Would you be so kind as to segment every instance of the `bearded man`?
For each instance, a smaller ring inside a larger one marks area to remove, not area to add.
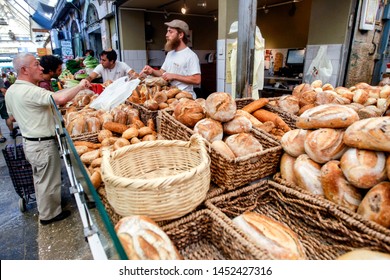
[[[175,86],[181,90],[189,92],[192,94],[194,99],[196,99],[196,95],[192,86],[201,84],[201,74],[199,60],[197,56],[187,45],[188,41],[189,29],[187,23],[181,20],[173,20],[164,24],[169,27],[167,28],[165,49],[168,53],[163,64],[159,70],[154,69],[148,65],[144,67],[140,74],[146,74],[159,77],[160,76],[170,83],[171,86]]]

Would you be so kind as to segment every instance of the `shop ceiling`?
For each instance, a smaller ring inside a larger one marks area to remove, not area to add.
[[[172,14],[182,14],[181,9],[185,6],[187,15],[204,16],[208,16],[213,17],[218,15],[218,0],[164,0],[166,1],[158,0],[123,0],[119,1],[121,9],[122,8],[138,10],[144,10],[148,12],[164,13],[166,17]],[[258,0],[257,3],[258,10],[262,10],[267,13],[269,9],[273,9],[283,5],[291,5],[292,9],[294,9],[294,4],[300,2],[304,0]]]

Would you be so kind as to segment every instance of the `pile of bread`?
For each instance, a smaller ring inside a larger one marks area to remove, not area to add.
[[[307,110],[316,106],[326,104],[340,104],[354,109],[358,114],[360,119],[372,117],[377,117],[382,115],[387,111],[390,93],[390,85],[380,86],[372,86],[366,83],[361,82],[349,88],[340,86],[335,88],[330,84],[323,84],[321,80],[316,80],[310,84],[304,83],[295,87],[291,95],[285,95],[276,100],[272,101],[271,104],[278,107],[284,111],[294,115],[300,115]]]
[[[61,109],[65,109],[71,111],[75,111],[79,110],[84,107],[89,105],[92,101],[98,97],[99,95],[94,92],[94,91],[87,89],[83,89],[85,90],[80,90],[75,97],[64,106],[59,108]]]
[[[296,123],[297,128],[288,132],[281,138],[281,144],[285,152],[281,160],[280,169],[282,178],[313,194],[322,196],[331,201],[358,213],[364,217],[390,229],[390,155],[390,117],[376,117],[359,120],[359,114],[349,106],[334,104],[323,104],[307,110],[301,114]]]
[[[100,168],[103,150],[107,149],[113,151],[125,146],[138,143],[142,141],[152,141],[157,140],[157,133],[155,129],[154,121],[150,118],[145,125],[140,119],[138,110],[133,108],[130,105],[122,104],[113,109],[109,112],[97,111],[96,110],[90,111],[84,110],[85,112],[76,115],[76,119],[77,125],[79,122],[88,127],[92,119],[96,124],[95,130],[97,137],[96,141],[75,140],[74,137],[73,143],[81,160],[85,165],[90,175],[93,184],[97,189],[101,184],[101,177]]]
[[[166,81],[160,77],[149,78],[149,76],[139,84],[136,89],[134,89],[131,95],[127,100],[136,104],[142,105],[149,110],[155,111],[165,109],[173,109],[180,99],[184,98],[193,99],[192,94],[186,91],[183,91],[175,87],[169,87]]]

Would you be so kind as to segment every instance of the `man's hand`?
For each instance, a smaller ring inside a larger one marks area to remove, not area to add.
[[[162,74],[162,78],[167,81],[170,82],[172,80],[174,80],[174,76],[175,74],[165,72]]]
[[[151,75],[153,72],[153,68],[148,65],[146,65],[142,70],[140,73],[141,76],[143,73],[144,73],[148,75]]]
[[[80,81],[79,86],[81,86],[82,89],[89,89],[91,86],[91,84],[88,80],[84,79]]]

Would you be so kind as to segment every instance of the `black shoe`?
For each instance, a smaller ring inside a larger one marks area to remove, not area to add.
[[[0,143],[4,143],[8,140],[3,136],[1,136],[0,139]]]
[[[69,210],[65,210],[60,213],[60,214],[53,218],[49,220],[40,220],[40,223],[43,225],[47,225],[51,223],[63,220],[71,215],[71,212]]]

